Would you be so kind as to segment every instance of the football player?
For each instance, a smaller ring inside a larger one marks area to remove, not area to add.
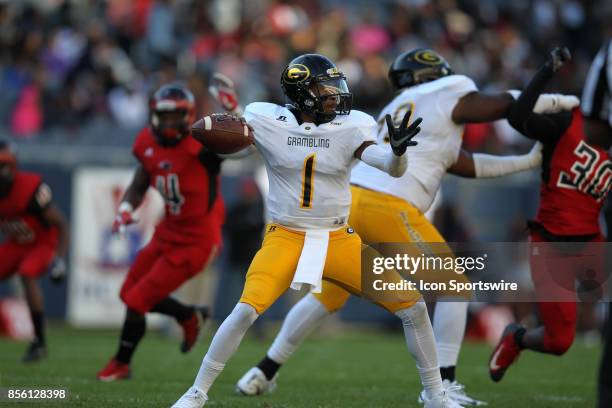
[[[30,344],[22,360],[26,362],[36,362],[46,357],[47,353],[45,331],[43,297],[38,280],[48,270],[55,282],[63,278],[66,269],[65,258],[69,242],[67,222],[58,207],[53,203],[51,190],[39,174],[18,170],[14,146],[4,141],[0,141],[0,229],[6,240],[0,246],[0,281],[17,274],[21,278],[35,333],[35,338]]]
[[[531,81],[526,89],[510,109],[509,118],[511,124],[527,137],[540,141],[543,145],[542,178],[539,209],[535,221],[529,222],[531,243],[530,258],[531,273],[538,298],[539,315],[543,325],[532,329],[527,329],[516,323],[507,326],[490,359],[489,370],[493,381],[500,381],[508,368],[525,349],[562,356],[574,342],[576,322],[575,276],[571,264],[586,266],[588,258],[594,258],[593,278],[600,284],[598,271],[604,264],[598,262],[598,243],[604,241],[599,224],[600,209],[612,185],[612,163],[608,152],[612,145],[611,72],[612,47],[609,40],[602,48],[592,64],[583,91],[581,107],[554,115],[537,115],[531,112],[533,105],[546,84],[571,56],[566,48],[555,48]],[[558,289],[571,292],[572,298],[558,297]],[[577,246],[573,243],[581,243],[582,249],[573,254],[568,250]]]
[[[120,291],[120,297],[127,308],[117,352],[104,368],[96,374],[101,381],[111,381],[131,377],[130,363],[135,350],[146,331],[145,314],[152,312],[164,314],[175,318],[182,329],[184,337],[179,349],[184,353],[190,351],[195,343],[202,324],[208,313],[206,308],[185,305],[170,296],[177,288],[200,272],[213,260],[221,241],[221,229],[224,218],[224,204],[220,194],[219,177],[221,158],[207,150],[190,135],[190,127],[195,118],[195,100],[191,92],[183,86],[171,84],[163,86],[155,92],[150,101],[150,125],[141,131],[134,142],[133,153],[140,163],[119,206],[112,231],[121,233],[126,227],[135,221],[133,212],[142,202],[146,192],[150,186],[158,190],[165,202],[165,217],[157,226],[151,241],[140,251],[127,275]]]
[[[254,131],[255,144],[266,165],[270,187],[267,204],[272,223],[267,226],[263,244],[250,265],[241,299],[216,332],[193,385],[172,407],[179,408],[200,408],[206,403],[208,390],[236,350],[249,327],[289,287],[300,288],[303,283],[319,291],[323,281],[332,281],[354,294],[367,296],[361,288],[361,239],[347,223],[351,200],[349,178],[351,166],[357,161],[362,161],[394,177],[400,177],[407,167],[406,148],[414,143],[411,139],[420,131],[418,118],[408,127],[411,111],[405,112],[400,128],[394,128],[390,122],[390,150],[375,144],[377,122],[370,116],[352,109],[352,95],[349,91],[344,74],[326,57],[316,54],[304,54],[291,61],[281,74],[281,86],[289,102],[287,106],[257,102],[246,106],[244,117]],[[424,399],[426,407],[459,407],[448,396],[442,385],[431,324],[424,304],[418,291],[396,293],[394,300],[375,302],[401,319],[409,351],[414,356],[424,389]],[[387,282],[399,282],[402,278],[394,269],[382,276]],[[366,257],[373,250],[366,248]]]
[[[409,110],[415,115],[426,117],[422,134],[416,137],[417,145],[409,150],[410,168],[401,178],[394,178],[377,169],[362,163],[357,164],[351,175],[352,203],[349,222],[365,242],[411,242],[433,253],[452,253],[442,236],[424,215],[431,205],[446,172],[466,177],[496,177],[536,167],[541,161],[540,145],[536,145],[529,154],[518,156],[495,156],[483,154],[473,154],[461,149],[464,124],[483,122],[504,118],[513,99],[509,93],[487,94],[479,92],[472,80],[465,76],[454,74],[446,60],[436,52],[426,49],[417,49],[400,54],[393,62],[389,71],[389,80],[398,95],[380,112],[378,124],[378,143],[389,148],[390,137],[384,119],[389,115],[397,122]],[[322,294],[309,294],[297,303],[289,313],[275,341],[259,364],[248,371],[238,382],[237,389],[245,395],[256,395],[276,387],[276,373],[306,336],[327,316],[341,308],[348,299],[350,293],[331,282],[324,282]],[[436,304],[433,326],[444,385],[454,391],[449,394],[460,404],[478,405],[483,403],[466,395],[464,387],[455,381],[455,368],[465,328],[468,303],[444,299]],[[577,100],[558,95],[549,95],[541,97],[537,111],[560,109],[559,105],[578,104]],[[231,86],[221,87],[222,92],[232,95]],[[458,279],[453,272],[448,279]],[[425,275],[420,279],[432,279]]]

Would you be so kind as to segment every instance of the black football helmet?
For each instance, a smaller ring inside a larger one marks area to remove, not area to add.
[[[338,115],[348,115],[352,107],[352,95],[349,91],[345,76],[329,58],[318,54],[304,54],[292,60],[283,71],[281,78],[281,86],[292,107],[300,111],[314,116],[316,123],[328,123]]]
[[[169,84],[161,87],[154,93],[149,102],[150,112],[150,123],[151,129],[158,143],[163,146],[172,146],[178,144],[185,136],[189,135],[191,125],[195,119],[195,99],[193,95],[186,87],[176,84]]]
[[[11,143],[0,139],[0,196],[5,196],[10,190],[15,178],[17,171],[16,147]]]
[[[405,52],[396,57],[389,69],[388,77],[394,89],[396,90],[435,80],[445,76],[454,74],[449,64],[441,55],[434,51],[429,49],[420,48]]]

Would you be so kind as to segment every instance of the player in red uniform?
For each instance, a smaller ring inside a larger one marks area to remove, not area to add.
[[[68,227],[64,217],[52,200],[52,195],[49,186],[43,182],[40,175],[21,171],[17,169],[15,150],[9,143],[0,140],[0,230],[6,239],[0,246],[0,281],[10,277],[15,273],[21,277],[35,332],[35,336],[23,358],[23,362],[35,362],[47,356],[44,322],[43,295],[37,279],[49,270],[55,280],[61,279],[65,273],[65,257],[68,244]]]
[[[130,362],[135,349],[145,333],[145,314],[149,312],[161,313],[175,318],[183,330],[182,352],[188,352],[195,343],[202,322],[208,315],[207,309],[184,305],[168,295],[201,271],[214,257],[221,242],[221,228],[224,217],[224,206],[219,187],[219,172],[222,159],[207,150],[190,136],[190,127],[195,118],[195,101],[190,91],[180,85],[165,85],[155,92],[150,103],[150,126],[142,130],[137,137],[133,147],[133,153],[140,163],[119,207],[113,227],[114,232],[121,232],[128,225],[134,222],[133,210],[140,205],[149,186],[156,188],[165,200],[165,217],[157,226],[153,238],[139,253],[126,278],[120,292],[120,297],[128,308],[122,331],[118,352],[97,375],[98,380],[109,381],[130,377]]]
[[[507,326],[491,357],[489,367],[491,378],[495,381],[500,381],[508,368],[517,358],[523,349],[558,355],[564,354],[573,343],[576,321],[576,305],[575,296],[559,299],[558,295],[568,289],[573,293],[576,276],[572,268],[576,265],[584,267],[587,260],[586,256],[595,253],[595,269],[603,266],[601,254],[597,256],[599,246],[595,243],[604,241],[598,222],[601,207],[612,185],[612,164],[608,152],[612,144],[612,134],[608,119],[600,116],[603,93],[598,97],[587,80],[581,108],[553,115],[537,115],[532,113],[532,109],[539,95],[548,81],[570,57],[568,49],[556,48],[546,62],[510,109],[509,120],[514,127],[529,138],[536,139],[543,143],[542,181],[540,195],[540,206],[535,221],[529,222],[531,247],[530,256],[531,271],[538,298],[538,307],[543,326],[528,330],[515,323]],[[582,242],[579,252],[570,253],[568,249],[574,250],[573,242]]]

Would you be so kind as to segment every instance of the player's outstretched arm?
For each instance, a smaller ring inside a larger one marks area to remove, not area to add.
[[[136,220],[133,215],[133,211],[141,205],[149,185],[149,175],[141,164],[139,165],[135,172],[131,182],[123,196],[113,223],[112,229],[113,233],[117,233],[124,234],[126,226],[136,222]]]
[[[40,183],[28,206],[28,212],[37,216],[44,224],[56,227],[58,232],[58,245],[54,259],[50,267],[50,271],[51,277],[54,282],[60,282],[65,275],[66,269],[65,256],[66,258],[69,242],[69,231],[68,224],[64,215],[55,204],[52,199],[52,191],[46,183]]]
[[[362,161],[387,173],[393,177],[401,177],[407,169],[407,158],[405,154],[407,147],[416,145],[418,142],[411,140],[421,131],[420,124],[423,118],[418,118],[411,124],[407,126],[412,113],[410,110],[405,114],[400,126],[396,129],[389,114],[385,116],[392,153],[371,142],[366,142],[357,149],[354,156]]]
[[[141,204],[149,186],[149,175],[142,165],[139,165],[136,170],[130,184],[125,192],[123,197],[121,201],[129,203],[134,209],[138,208]]]
[[[451,116],[452,120],[458,124],[488,122],[510,117],[514,101],[519,93],[510,91],[505,93],[489,94],[478,92],[472,92],[460,98],[454,107]],[[572,97],[554,94],[548,94],[540,95],[546,83],[554,73],[558,71],[569,58],[569,51],[565,48],[556,48],[551,53],[550,57],[532,81],[530,92],[525,95],[521,94],[525,101],[522,112],[525,116],[533,110],[537,113],[557,113],[561,111],[571,109],[576,99]]]
[[[58,244],[56,256],[51,265],[49,271],[52,281],[56,283],[62,282],[66,274],[66,259],[69,242],[69,229],[67,220],[59,208],[54,203],[50,203],[42,212],[42,218],[50,225],[56,226],[58,233]]]
[[[571,115],[568,111],[552,115],[539,115],[533,112],[536,103],[544,88],[548,82],[553,76],[571,57],[569,49],[559,47],[552,50],[544,64],[540,68],[518,99],[512,103],[508,113],[508,121],[514,128],[526,136],[544,143],[557,139],[565,132],[571,121]]]
[[[460,98],[455,105],[451,114],[451,118],[456,124],[477,123],[488,122],[506,118],[510,107],[514,100],[511,94],[507,93],[488,94],[476,91],[467,94]]]
[[[478,153],[473,154],[465,150],[461,149],[458,159],[456,163],[448,169],[448,172],[462,177],[473,178],[483,178],[498,177],[534,168],[540,166],[542,161],[542,145],[538,141],[533,147],[529,153],[523,155],[501,156]]]

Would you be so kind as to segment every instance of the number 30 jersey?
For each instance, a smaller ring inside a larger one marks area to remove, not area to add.
[[[555,142],[545,144],[543,149],[542,180],[540,195],[540,205],[536,220],[548,231],[556,235],[570,236],[598,234],[600,230],[598,220],[601,207],[612,185],[612,164],[607,151],[597,146],[588,145],[584,139],[582,112],[577,108],[572,111],[572,121],[567,130]]]
[[[349,213],[351,198],[349,180],[351,168],[355,161],[354,153],[365,141],[375,141],[376,123],[372,117],[360,111],[352,110],[349,115],[338,115],[333,121],[317,126],[311,123],[299,124],[293,113],[285,107],[269,103],[256,102],[248,105],[243,116],[254,130],[255,143],[264,160],[269,180],[269,194],[267,200],[267,210],[272,221],[294,228],[332,229],[340,227],[346,223]]]
[[[448,168],[456,162],[461,148],[464,126],[454,123],[451,118],[452,111],[458,100],[465,95],[477,90],[473,81],[464,75],[451,75],[430,82],[407,88],[397,95],[380,113],[378,123],[378,145],[386,146],[391,150],[385,119],[386,114],[391,115],[396,126],[400,124],[406,112],[412,108],[411,122],[418,117],[422,117],[421,131],[414,139],[419,144],[408,148],[408,169],[401,178],[394,178],[383,172],[364,163],[359,163],[352,172],[351,183],[376,191],[392,195],[405,200],[417,207],[423,213],[427,211],[433,201],[442,179]]]
[[[138,135],[133,146],[133,153],[149,176],[150,186],[158,190],[164,200],[165,206],[165,217],[158,225],[155,233],[156,237],[166,241],[189,244],[199,242],[204,239],[219,243],[221,239],[220,229],[224,218],[224,204],[220,194],[219,175],[221,160],[218,156],[203,149],[201,144],[190,136],[183,138],[179,144],[171,147],[162,146],[157,143],[149,128],[145,128]]]

